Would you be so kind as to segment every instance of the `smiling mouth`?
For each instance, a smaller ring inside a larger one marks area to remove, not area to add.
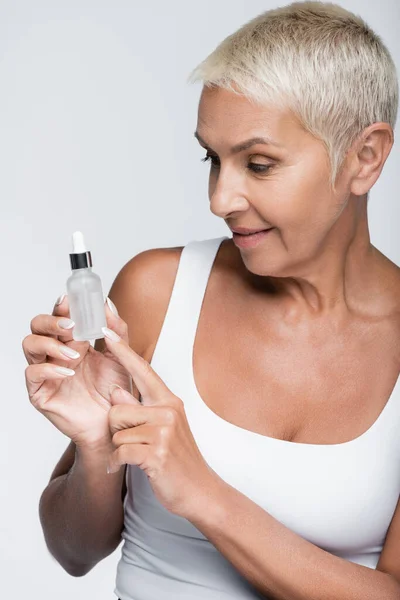
[[[274,228],[265,228],[267,229],[257,231],[252,233],[240,233],[233,231],[233,234],[245,237],[251,236],[260,233],[270,230]]]

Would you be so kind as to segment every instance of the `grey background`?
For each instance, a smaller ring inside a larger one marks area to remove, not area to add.
[[[70,441],[29,404],[24,378],[25,362],[20,341],[30,332],[30,320],[38,313],[50,313],[57,297],[65,291],[65,281],[70,276],[69,257],[72,232],[81,229],[92,252],[93,270],[101,276],[105,296],[119,270],[132,256],[148,248],[184,245],[191,240],[230,235],[227,225],[210,212],[207,190],[209,166],[199,162],[205,153],[194,138],[201,85],[186,84],[188,73],[225,37],[263,10],[285,4],[268,1],[203,0],[199,2],[171,0],[123,1],[74,0],[62,1],[1,0],[0,7],[0,191],[1,213],[0,249],[2,258],[1,321],[2,412],[0,438],[1,479],[0,490],[0,592],[1,598],[55,600],[85,599],[108,600],[114,597],[115,571],[121,547],[82,578],[69,577],[47,551],[38,518],[38,501],[54,466]],[[381,176],[370,193],[369,216],[372,243],[399,265],[400,186],[395,167],[399,164],[399,147],[396,141]],[[378,4],[344,0],[341,5],[363,16],[388,46],[399,70],[400,61],[399,29],[400,7],[398,0],[381,0]]]

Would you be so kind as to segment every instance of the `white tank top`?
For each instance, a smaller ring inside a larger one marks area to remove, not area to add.
[[[375,570],[400,493],[400,378],[398,378],[390,398],[377,419],[365,433],[346,443],[324,445],[289,442],[252,432],[226,421],[211,410],[201,398],[195,384],[192,367],[193,347],[201,308],[212,266],[220,244],[227,236],[191,242],[183,248],[170,301],[151,364],[170,389],[183,400],[188,421],[197,444],[206,461],[219,476],[300,536],[328,552]],[[207,539],[204,535],[187,520],[167,511],[154,496],[146,474],[136,466],[128,465],[122,552],[117,568],[115,594],[122,600],[227,600],[264,598]]]

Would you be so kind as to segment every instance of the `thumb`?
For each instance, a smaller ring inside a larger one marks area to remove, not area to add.
[[[118,404],[124,404],[137,405],[141,406],[141,404],[138,399],[137,399],[129,392],[116,384],[112,384],[109,389],[110,403],[112,406]]]

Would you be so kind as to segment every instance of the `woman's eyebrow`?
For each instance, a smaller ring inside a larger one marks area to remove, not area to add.
[[[233,154],[238,153],[249,148],[250,147],[256,144],[262,144],[275,146],[281,148],[282,146],[275,141],[270,138],[266,137],[255,137],[244,141],[236,145],[231,148],[231,153]],[[201,137],[196,130],[194,133],[194,135],[197,140],[208,149],[213,150]]]

